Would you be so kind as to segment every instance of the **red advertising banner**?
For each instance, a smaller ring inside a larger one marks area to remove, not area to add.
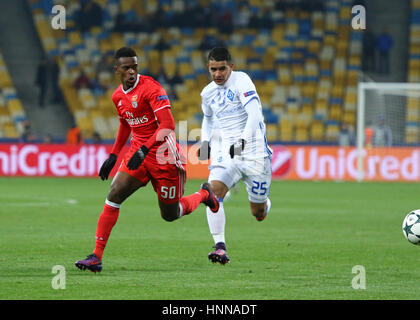
[[[111,146],[103,145],[86,145],[78,146],[66,145],[32,144],[0,144],[0,176],[56,176],[60,177],[67,176],[83,177],[90,176],[97,176],[102,163],[106,160],[111,150]]]
[[[55,144],[0,144],[0,176],[37,176],[76,177],[97,177],[99,169],[111,150],[111,145],[84,145],[78,146]],[[353,148],[314,146],[284,146],[274,145],[273,149],[272,164],[273,179],[298,180],[332,180],[355,181],[357,177],[357,150]],[[372,148],[363,150],[364,181],[420,181],[420,148],[395,147],[393,148]],[[196,156],[197,145],[187,146],[184,152],[187,156],[187,178],[207,179],[209,173],[206,161],[198,161]],[[110,176],[114,176],[122,158],[120,156],[117,163]],[[126,148],[121,155],[127,150]]]

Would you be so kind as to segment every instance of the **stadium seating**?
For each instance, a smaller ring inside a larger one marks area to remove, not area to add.
[[[410,28],[409,44],[408,67],[407,82],[416,83],[420,82],[420,0],[412,0],[412,6]],[[420,141],[420,133],[419,129],[420,123],[420,98],[415,96],[409,96],[406,103],[405,136],[405,142],[409,144],[418,144]]]
[[[0,51],[0,125],[0,138],[13,139],[19,138],[23,132],[23,123],[26,119],[26,115],[20,100],[17,95],[15,88],[2,55]]]
[[[351,29],[351,0],[324,0],[324,10],[308,11],[293,9],[282,11],[274,9],[275,1],[249,1],[249,10],[258,13],[269,7],[272,15],[273,27],[269,29],[241,28],[230,34],[223,34],[216,28],[171,27],[158,29],[154,32],[114,32],[113,28],[118,12],[141,17],[152,13],[160,4],[168,15],[183,8],[183,2],[174,0],[138,2],[131,0],[124,1],[106,0],[95,1],[105,10],[103,28],[95,27],[84,33],[79,30],[72,14],[80,7],[79,1],[68,0],[67,27],[66,32],[51,29],[48,25],[49,9],[56,2],[51,0],[29,0],[33,13],[34,21],[46,54],[58,56],[61,69],[60,85],[67,103],[84,135],[89,137],[96,130],[106,139],[113,139],[118,127],[114,119],[116,114],[109,95],[118,84],[111,70],[96,73],[96,65],[103,57],[124,45],[132,46],[140,56],[139,63],[140,72],[154,75],[173,96],[172,102],[175,121],[188,120],[189,129],[200,127],[201,102],[199,92],[209,81],[206,65],[206,50],[197,49],[205,35],[217,37],[227,43],[235,62],[235,69],[247,72],[256,84],[262,103],[267,124],[268,141],[336,143],[339,124],[342,120],[354,128],[358,73],[361,65],[361,32]],[[82,69],[96,83],[95,88],[76,90],[72,84]],[[160,78],[163,71],[169,79],[178,72],[184,83],[174,85],[172,91],[169,84]],[[234,10],[240,1],[229,0],[217,4]],[[162,37],[169,45],[169,49],[160,51],[154,47]],[[206,4],[217,3],[209,0]]]

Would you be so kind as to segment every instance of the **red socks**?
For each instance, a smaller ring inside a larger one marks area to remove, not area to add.
[[[102,260],[102,255],[109,237],[112,229],[117,221],[118,218],[120,205],[110,202],[107,200],[105,204],[102,212],[99,217],[97,226],[95,248],[93,252],[98,258],[100,260]],[[182,208],[182,216],[189,214],[195,210],[202,202],[207,200],[209,195],[207,190],[201,190],[189,196],[182,197],[179,202]]]
[[[102,259],[103,252],[112,229],[116,222],[118,218],[119,212],[119,205],[111,203],[106,201],[104,208],[101,214],[100,214],[97,226],[95,248],[93,252],[98,258],[99,260],[103,260]]]
[[[194,211],[200,204],[201,203],[207,199],[209,195],[207,190],[201,190],[197,192],[188,196],[182,197],[179,201],[179,202],[182,207],[182,216],[187,215]]]

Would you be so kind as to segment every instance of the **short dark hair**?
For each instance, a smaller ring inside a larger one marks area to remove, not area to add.
[[[215,47],[209,52],[208,56],[208,60],[222,61],[226,61],[229,63],[231,62],[232,58],[230,53],[227,48],[223,47]]]
[[[129,47],[123,47],[119,49],[115,52],[114,58],[115,56],[115,60],[117,60],[122,57],[136,57],[137,55],[134,49],[133,49]]]

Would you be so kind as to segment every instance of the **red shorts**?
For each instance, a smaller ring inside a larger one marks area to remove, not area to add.
[[[127,168],[127,164],[133,153],[138,149],[132,148],[125,154],[118,171],[125,172],[136,178],[138,180],[145,186],[150,180],[154,189],[158,196],[158,199],[163,202],[169,204],[177,202],[183,196],[186,179],[186,175],[185,164],[181,164],[183,169],[178,168],[175,164],[170,163],[162,164],[156,160],[156,154],[153,152],[149,152],[142,164],[141,164],[137,170],[130,170]]]

